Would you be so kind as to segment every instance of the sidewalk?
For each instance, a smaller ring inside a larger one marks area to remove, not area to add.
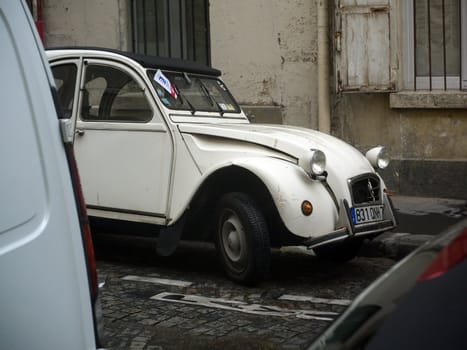
[[[406,255],[419,246],[451,225],[467,217],[467,200],[432,198],[413,197],[405,196],[391,196],[396,212],[396,217],[398,221],[398,227],[392,232],[388,232],[379,236],[367,244],[362,248],[361,255],[368,256],[384,256],[399,259]]]

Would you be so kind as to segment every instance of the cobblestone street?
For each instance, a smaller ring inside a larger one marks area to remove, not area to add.
[[[301,253],[277,251],[273,253],[273,267],[269,279],[255,287],[244,287],[229,281],[223,275],[212,246],[204,244],[184,244],[171,258],[157,258],[152,247],[146,239],[133,239],[123,241],[105,241],[105,252],[97,242],[99,278],[101,283],[105,283],[100,290],[106,327],[107,348],[116,349],[304,349],[345,307],[364,287],[393,264],[393,260],[381,258],[358,258],[348,264],[341,264],[319,261],[315,257]]]

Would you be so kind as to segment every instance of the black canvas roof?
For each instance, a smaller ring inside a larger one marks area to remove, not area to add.
[[[71,46],[67,47],[57,47],[47,48],[47,50],[92,50],[109,52],[122,55],[136,61],[146,68],[153,68],[157,69],[179,71],[183,72],[208,75],[217,76],[221,76],[221,71],[217,69],[196,62],[175,58],[169,58],[139,54],[114,49],[97,47]]]

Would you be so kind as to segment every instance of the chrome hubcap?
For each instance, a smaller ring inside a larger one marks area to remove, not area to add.
[[[225,253],[230,260],[235,263],[242,263],[245,258],[245,252],[246,246],[245,235],[243,227],[237,215],[230,211],[224,217],[224,221],[221,228],[222,241]]]

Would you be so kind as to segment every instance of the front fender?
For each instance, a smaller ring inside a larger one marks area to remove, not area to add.
[[[313,236],[317,236],[334,231],[338,218],[338,211],[331,196],[321,181],[311,179],[302,168],[295,164],[274,158],[254,157],[255,158],[237,159],[231,162],[231,164],[244,168],[255,174],[265,185],[269,191],[279,214],[287,229],[292,233],[298,236],[306,238]],[[309,216],[305,216],[301,210],[301,205],[304,200],[310,201],[313,206],[313,213]]]

